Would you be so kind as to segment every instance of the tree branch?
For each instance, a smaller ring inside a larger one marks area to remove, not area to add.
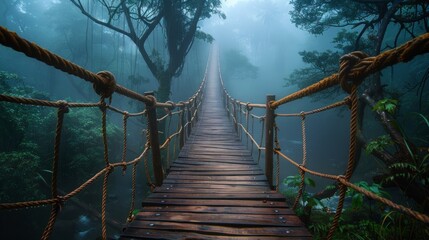
[[[81,10],[82,14],[83,14],[96,23],[100,25],[104,26],[113,30],[117,32],[125,35],[129,37],[130,37],[130,33],[111,24],[107,22],[105,22],[93,16],[88,12],[85,9],[82,4],[80,0],[70,0],[73,4]]]

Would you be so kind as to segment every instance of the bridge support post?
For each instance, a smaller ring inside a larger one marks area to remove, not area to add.
[[[237,109],[237,102],[235,101],[232,102],[233,110],[233,117],[235,130],[237,134],[239,134],[238,127]]]
[[[265,132],[265,138],[266,136],[265,143],[265,172],[269,185],[271,189],[274,189],[273,182],[273,152],[274,146],[273,148],[274,127],[275,111],[270,106],[270,102],[274,101],[275,99],[275,95],[267,95],[266,99],[266,103]]]
[[[152,157],[153,167],[155,179],[155,185],[157,186],[161,186],[163,181],[163,173],[162,168],[161,155],[159,141],[158,129],[157,122],[156,107],[150,104],[146,104],[147,117],[148,125],[148,130],[150,134],[150,141],[152,152]],[[153,92],[148,92],[143,94],[146,96],[154,96]]]
[[[190,104],[192,103],[190,103],[186,105],[187,119],[187,137],[189,137],[191,133],[191,129],[192,125],[191,120],[192,116],[191,113],[191,109]]]
[[[180,108],[181,112],[180,116],[181,116],[179,123],[180,124],[179,127],[181,127],[180,138],[179,143],[180,149],[182,149],[184,145],[185,141],[185,120],[184,122],[185,116],[184,118],[185,112],[185,106],[183,106]]]

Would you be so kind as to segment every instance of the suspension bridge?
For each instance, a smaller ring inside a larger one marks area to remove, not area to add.
[[[79,77],[93,84],[96,92],[102,98],[97,103],[74,103],[26,98],[0,93],[0,101],[12,103],[57,108],[57,121],[52,166],[51,198],[9,203],[0,203],[0,210],[6,210],[51,205],[51,213],[40,239],[49,239],[55,226],[55,222],[64,203],[69,201],[99,178],[103,179],[100,212],[102,238],[107,240],[107,192],[109,176],[113,169],[122,168],[125,172],[127,166],[132,166],[132,182],[131,207],[120,239],[312,239],[311,235],[293,211],[302,195],[305,173],[335,180],[339,185],[339,201],[327,239],[331,239],[338,225],[347,188],[350,188],[428,224],[428,216],[383,198],[349,182],[351,176],[356,149],[357,114],[357,87],[368,75],[400,62],[406,62],[429,51],[429,33],[424,34],[395,49],[390,50],[372,58],[360,52],[352,53],[341,58],[339,73],[325,78],[314,84],[282,98],[276,101],[273,96],[268,96],[265,104],[242,102],[230,96],[224,86],[218,64],[217,52],[213,51],[207,65],[205,76],[197,92],[186,101],[160,103],[150,94],[140,94],[117,84],[113,75],[106,71],[95,74],[48,51],[0,26],[0,43],[65,72]],[[100,107],[101,115],[105,167],[77,188],[67,193],[60,192],[58,184],[58,163],[64,115],[68,109],[77,107]],[[306,135],[305,116],[346,105],[350,110],[350,139],[348,164],[344,175],[333,175],[306,168]],[[282,152],[279,146],[275,118],[296,117],[301,119],[303,143],[303,159],[299,164]],[[346,99],[308,112],[292,113],[279,113],[275,110],[281,105],[337,85],[341,86],[349,95]],[[290,208],[285,202],[284,196],[278,193],[280,159],[287,161],[297,168],[301,176],[301,183],[294,206]],[[146,143],[138,157],[129,160],[127,156],[127,122],[130,117],[147,116]],[[123,115],[123,154],[120,160],[109,158],[106,125],[107,113]],[[152,187],[152,193],[142,200],[142,209],[135,215],[136,166],[139,162],[144,162],[148,184]],[[146,104],[144,112],[132,113],[117,108],[106,102],[115,92]],[[263,141],[257,141],[249,128],[239,115],[244,114],[248,120],[253,107],[265,110],[265,115],[257,117],[263,122]],[[177,127],[162,144],[158,135],[158,123],[173,115],[177,117]],[[243,144],[238,135],[247,137],[259,152],[264,151],[264,172],[253,158],[248,148]],[[161,159],[177,149],[181,149],[175,159]],[[160,109],[169,109],[165,117],[157,118]],[[148,157],[150,152],[152,161],[152,175],[149,170]],[[163,156],[160,151],[168,151]]]

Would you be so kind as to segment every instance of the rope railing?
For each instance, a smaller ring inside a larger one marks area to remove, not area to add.
[[[90,82],[94,85],[94,90],[101,98],[99,102],[91,103],[78,103],[62,101],[52,101],[21,97],[4,94],[0,94],[0,102],[57,108],[57,121],[55,134],[52,167],[51,197],[47,199],[6,203],[0,203],[0,210],[16,209],[48,205],[52,205],[50,217],[40,239],[49,239],[52,233],[56,219],[65,202],[74,197],[96,181],[102,178],[101,215],[101,225],[102,239],[107,239],[107,196],[109,177],[115,168],[121,168],[124,175],[128,165],[132,167],[132,186],[130,206],[127,222],[132,221],[136,194],[136,175],[137,165],[143,160],[147,184],[153,189],[163,183],[163,171],[161,155],[161,150],[169,150],[171,140],[176,138],[173,152],[182,147],[198,118],[198,113],[200,109],[206,80],[207,68],[203,79],[196,92],[187,101],[161,103],[156,100],[152,93],[139,94],[117,84],[114,76],[110,72],[104,71],[95,74],[43,48],[20,37],[15,33],[9,31],[5,28],[0,26],[0,43],[46,64]],[[61,140],[61,135],[63,127],[63,120],[66,116],[69,108],[93,108],[98,107],[101,112],[101,131],[103,147],[103,157],[105,166],[72,191],[64,193],[60,192],[58,186],[58,166],[61,159],[59,153]],[[144,117],[147,123],[147,127],[141,131],[146,133],[146,142],[137,157],[131,160],[127,160],[127,128],[129,119],[134,117]],[[122,154],[119,160],[114,162],[108,154],[109,150],[107,129],[107,113],[113,113],[122,115],[122,128],[123,132],[122,143]],[[111,96],[114,92],[144,103],[147,107],[144,111],[132,113],[118,108],[111,105]],[[173,116],[179,116],[177,127],[163,144],[159,144],[158,128],[159,122]],[[164,109],[168,112],[164,119],[157,119],[157,109]],[[152,161],[154,182],[152,178],[148,162],[150,150],[152,154]],[[104,99],[110,98],[109,105]],[[176,108],[181,110],[172,112]]]
[[[304,181],[306,173],[320,177],[337,181],[339,185],[339,199],[331,227],[326,238],[331,240],[338,226],[343,207],[346,192],[349,187],[356,191],[427,224],[429,223],[429,216],[411,209],[368,191],[350,182],[357,150],[357,117],[358,103],[357,88],[369,75],[400,62],[408,62],[418,55],[429,53],[429,33],[426,33],[396,48],[384,52],[377,56],[369,57],[361,52],[353,52],[344,56],[340,60],[339,72],[323,79],[307,87],[297,91],[276,101],[274,96],[269,95],[265,104],[257,104],[240,101],[231,97],[225,87],[219,67],[219,73],[225,104],[228,114],[231,118],[239,136],[244,133],[258,149],[265,149],[265,171],[269,183],[273,189],[273,154],[277,155],[276,174],[276,190],[278,191],[279,184],[280,158],[286,160],[298,169],[301,179],[297,195],[292,208],[296,208],[301,197],[305,186]],[[306,168],[307,158],[307,145],[306,116],[312,115],[343,106],[347,105],[350,110],[350,117],[349,150],[347,166],[344,175],[327,174]],[[345,99],[325,106],[308,111],[296,113],[280,113],[274,112],[279,106],[316,93],[331,87],[339,85],[349,95]],[[300,164],[281,151],[278,133],[278,125],[275,118],[296,117],[301,118],[302,140],[302,160]],[[256,142],[248,129],[248,116],[253,107],[265,108],[266,114],[259,118],[264,120],[265,125],[262,130],[265,135],[265,146]],[[236,116],[240,114],[246,116],[246,125]],[[243,112],[240,107],[246,107]]]

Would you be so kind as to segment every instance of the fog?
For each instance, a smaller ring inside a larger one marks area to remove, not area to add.
[[[220,49],[220,63],[226,87],[232,97],[244,102],[259,103],[265,103],[267,95],[275,95],[277,99],[299,90],[294,86],[286,87],[285,78],[294,70],[304,66],[301,57],[298,53],[305,50],[325,50],[333,47],[332,38],[336,32],[335,30],[328,31],[323,35],[312,35],[296,27],[291,21],[289,13],[293,7],[286,1],[277,0],[263,1],[237,0],[239,1],[226,1],[223,8],[227,18],[224,20],[213,18],[205,22],[202,28],[213,36]],[[341,114],[337,111],[330,111],[319,115],[307,117],[307,156],[309,167],[321,171],[338,174],[344,169],[348,150],[348,114]],[[302,141],[301,122],[300,118],[288,119],[278,118],[277,122],[279,129],[279,140],[282,150],[297,162],[302,162]],[[310,110],[321,106],[327,102],[318,103],[309,98],[287,104],[278,109],[277,113],[297,113]],[[281,179],[298,173],[294,166],[282,160],[281,165]],[[319,189],[327,182],[316,178]],[[230,60],[233,56],[242,60],[241,65]],[[264,111],[254,110],[253,112],[260,115],[264,115]],[[260,139],[260,131],[255,131],[256,139]],[[339,100],[346,95],[341,95],[335,98]],[[263,160],[260,165],[264,167]]]
[[[231,96],[243,102],[265,104],[267,95],[274,95],[279,99],[298,90],[298,86],[287,84],[286,79],[296,70],[306,66],[299,53],[305,51],[335,49],[335,44],[331,42],[339,30],[330,29],[319,35],[313,35],[295,26],[289,12],[294,10],[287,0],[224,0],[220,11],[226,15],[226,20],[215,15],[199,23],[199,30],[212,36],[219,51],[222,77]],[[0,25],[41,46],[93,72],[108,70],[115,75],[117,83],[140,93],[157,91],[159,82],[149,69],[135,44],[125,36],[91,21],[67,0],[32,0],[24,1],[1,0],[0,5]],[[89,83],[53,68],[6,47],[0,46],[0,73],[5,74],[17,74],[19,78],[12,78],[4,82],[6,90],[27,88],[42,97],[53,101],[64,100],[71,102],[96,102],[100,99]],[[341,110],[333,110],[309,116],[305,118],[308,168],[332,174],[342,174],[347,164],[349,140],[349,111],[344,106]],[[181,72],[172,78],[170,99],[175,102],[186,100],[193,95],[203,78],[211,44],[196,38],[187,56]],[[71,234],[70,239],[92,239],[99,234],[99,221],[75,206],[67,206],[58,221],[59,229],[54,232],[54,239],[62,239],[61,234]],[[290,118],[277,117],[278,139],[282,152],[301,163],[303,155],[302,121],[300,117]],[[109,206],[112,218],[122,222],[126,219],[127,212],[117,209],[128,209],[131,190],[130,168],[123,178],[120,169],[113,174],[109,195]],[[43,161],[33,168],[32,177],[48,182],[55,122],[32,116],[36,123],[43,120],[51,124],[42,128],[36,124],[26,123],[15,127],[45,134],[38,140],[48,143],[43,151]],[[391,69],[382,73],[386,85],[396,87],[389,90],[389,94],[405,87],[404,78],[421,79],[428,61],[428,57],[420,57],[409,67],[401,65],[397,74]],[[305,98],[284,105],[276,109],[276,113],[298,113],[315,109],[334,102],[343,100],[346,95],[341,91],[337,91],[326,97]],[[128,138],[128,158],[132,159],[137,156],[145,142],[143,130],[146,123],[141,118],[129,119]],[[165,33],[160,24],[145,44],[152,54],[166,59],[168,55]],[[360,164],[353,177],[370,181],[373,176],[381,171],[381,164],[368,155],[362,154]],[[120,159],[122,152],[122,116],[112,114],[107,116],[110,123],[119,127],[111,132],[121,132],[118,139],[112,142],[111,158]],[[112,105],[130,112],[143,111],[144,105],[115,93],[112,98]],[[403,102],[408,104],[398,116],[405,119],[410,111],[427,113],[428,94],[422,94],[423,108],[411,100]],[[385,134],[377,121],[372,118],[363,124],[369,139]],[[136,208],[140,206],[139,202],[149,192],[142,166],[140,166]],[[280,186],[287,176],[300,174],[296,168],[284,160],[280,160]],[[97,199],[92,207],[99,209],[98,205],[101,182],[97,182],[82,198]],[[332,182],[314,177],[317,187],[306,189],[311,192],[319,191]],[[42,219],[48,218],[50,207],[42,207],[30,211]],[[253,119],[255,139],[261,139],[261,122]],[[76,185],[70,186],[64,179],[60,183],[68,192]],[[254,115],[263,116],[266,110],[252,109]],[[43,232],[44,224],[33,226],[36,232]],[[27,216],[28,212],[19,210],[16,218]],[[49,190],[44,188],[38,196],[49,196]],[[28,140],[17,132],[13,137],[23,141]],[[103,11],[93,8],[93,12],[105,18]],[[392,31],[387,37],[389,44],[395,39]],[[259,155],[255,148],[248,144],[255,158]],[[365,117],[373,116],[370,109],[366,109]],[[409,123],[411,129],[418,133],[419,128]],[[4,135],[1,142],[8,142],[10,136]],[[10,211],[7,217],[0,217],[1,222],[13,215]],[[16,229],[11,229],[5,236],[13,235]],[[90,145],[91,139],[85,139],[84,145]],[[264,168],[263,154],[259,165]],[[427,93],[424,83],[420,91]],[[53,110],[45,115],[49,116],[57,113]],[[23,166],[18,170],[27,173]],[[243,137],[243,144],[250,142]],[[69,131],[74,129],[70,126],[65,126]],[[91,118],[80,120],[92,122]],[[408,40],[404,36],[399,42]],[[103,167],[104,161],[96,166]],[[85,124],[76,120],[75,124]],[[76,226],[76,218],[81,225]]]

